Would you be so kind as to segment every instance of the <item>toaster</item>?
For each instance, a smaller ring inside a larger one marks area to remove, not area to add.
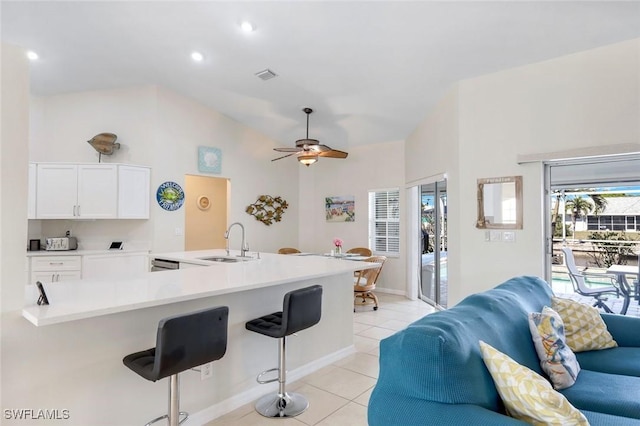
[[[45,250],[50,251],[56,251],[77,250],[77,239],[74,237],[56,237],[54,238],[46,238]]]

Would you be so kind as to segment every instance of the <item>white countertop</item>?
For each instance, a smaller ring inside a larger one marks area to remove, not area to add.
[[[149,253],[149,250],[137,249],[110,250],[108,249],[96,249],[92,250],[82,249],[76,250],[69,250],[49,251],[45,250],[35,251],[26,251],[26,257],[54,256],[69,256],[100,255],[109,255],[141,253]]]
[[[148,273],[141,278],[103,281],[97,280],[84,280],[66,281],[44,286],[51,305],[41,306],[36,305],[37,291],[34,285],[27,286],[26,298],[28,302],[22,312],[23,316],[36,326],[42,326],[127,311],[248,290],[372,268],[379,264],[319,256],[296,256],[261,253],[261,259],[234,263],[207,262],[196,259],[200,257],[225,255],[224,250],[204,250],[191,252],[153,253],[153,257],[206,265],[208,266]],[[238,251],[232,251],[231,255],[237,255]]]

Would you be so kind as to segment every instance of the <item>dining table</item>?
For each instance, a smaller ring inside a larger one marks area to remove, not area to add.
[[[606,270],[607,274],[616,275],[616,280],[621,292],[625,295],[625,301],[623,307],[623,312],[625,312],[628,307],[631,297],[640,302],[638,278],[640,274],[640,267],[632,265],[623,265],[615,264],[617,265],[612,265]],[[630,286],[627,276],[633,276],[636,278]]]

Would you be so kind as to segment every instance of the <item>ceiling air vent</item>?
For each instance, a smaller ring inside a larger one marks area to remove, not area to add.
[[[277,75],[272,71],[268,69],[266,69],[261,71],[260,71],[255,74],[256,76],[265,81],[276,77]]]

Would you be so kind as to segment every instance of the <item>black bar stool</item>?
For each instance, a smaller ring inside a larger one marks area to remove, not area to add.
[[[256,404],[256,411],[266,417],[291,417],[296,416],[306,410],[309,404],[307,400],[303,395],[296,393],[287,393],[285,389],[286,379],[285,350],[285,341],[287,336],[310,327],[318,323],[321,317],[322,286],[318,285],[312,286],[289,292],[284,296],[283,310],[250,321],[245,324],[247,329],[267,336],[279,339],[279,367],[264,371],[258,375],[257,380],[261,384],[279,381],[279,391],[275,394],[268,394],[259,399]],[[278,377],[270,380],[261,380],[262,375],[278,370]]]
[[[159,323],[157,331],[156,347],[127,355],[123,360],[123,364],[147,380],[154,381],[170,376],[169,385],[169,409],[168,413],[149,422],[145,426],[167,418],[170,426],[176,426],[186,420],[188,413],[179,411],[179,387],[178,374],[183,371],[217,360],[223,357],[226,351],[227,341],[228,315],[229,311],[228,307],[222,306],[174,316],[162,319]],[[179,421],[180,415],[184,417]]]

